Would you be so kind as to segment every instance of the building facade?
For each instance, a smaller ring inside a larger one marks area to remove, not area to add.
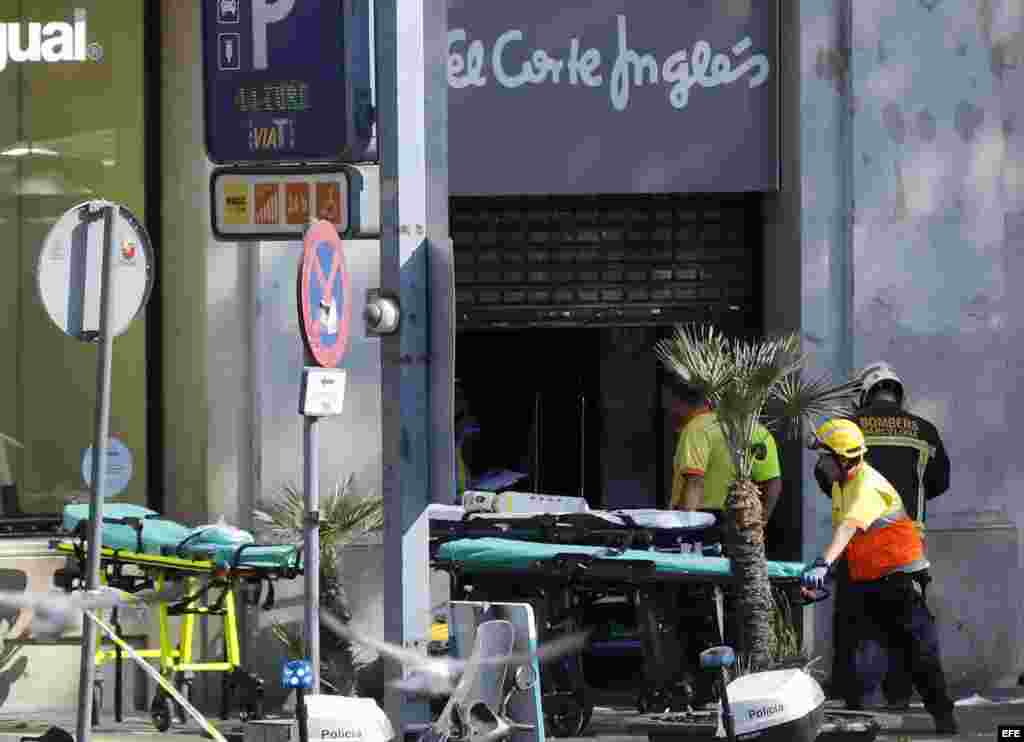
[[[553,18],[540,3],[521,3],[483,14],[474,3],[449,2],[450,227],[455,258],[456,368],[486,441],[475,467],[520,470],[533,490],[586,497],[594,507],[663,506],[674,435],[659,406],[653,344],[678,321],[711,320],[737,335],[800,331],[818,371],[839,378],[880,357],[892,363],[907,382],[911,408],[938,425],[953,463],[952,490],[930,505],[929,553],[936,578],[932,593],[951,682],[982,687],[1015,679],[1024,664],[1013,592],[1022,560],[1012,424],[1021,409],[1014,282],[1024,269],[1015,257],[1024,245],[1024,143],[1018,90],[1024,75],[1024,3],[1014,0],[889,3],[842,0],[692,0],[668,15],[613,2],[568,4]],[[115,345],[112,430],[132,452],[133,477],[121,500],[149,505],[189,524],[225,519],[252,529],[252,512],[301,480],[302,422],[295,409],[303,353],[294,299],[299,243],[234,244],[214,240],[210,226],[209,163],[204,148],[199,8],[172,0],[128,3],[117,11],[97,0],[0,0],[7,54],[0,77],[0,431],[26,444],[0,460],[0,485],[16,483],[20,514],[57,514],[66,499],[82,495],[81,454],[92,441],[95,352],[52,328],[33,292],[33,260],[49,224],[72,204],[97,196],[125,203],[147,224],[158,256],[156,289],[145,313]],[[322,425],[323,488],[351,478],[357,492],[381,491],[380,341],[358,327],[350,339],[345,415]],[[770,535],[778,557],[814,559],[828,541],[830,509],[810,478],[811,457],[789,442],[783,448],[785,490]],[[30,669],[63,651],[71,664],[79,655],[8,634],[19,652],[1,672],[12,677],[1,711],[40,704]],[[359,613],[372,623],[383,621],[378,549],[372,542],[349,549],[344,566]],[[33,61],[29,24],[83,20],[87,30],[85,60]],[[16,590],[29,555],[46,560],[39,538],[28,539],[8,507],[2,568]],[[346,253],[357,300],[380,282],[376,242],[355,239]],[[247,613],[247,648],[268,646],[272,621],[300,618],[297,583],[274,611]],[[828,654],[830,605],[806,611],[805,638],[814,654]],[[250,651],[268,678],[277,676],[276,657]],[[71,705],[74,686],[44,703]]]

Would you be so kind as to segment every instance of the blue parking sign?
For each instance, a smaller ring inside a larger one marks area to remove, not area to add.
[[[205,97],[205,138],[209,156],[215,163],[298,162],[325,162],[364,159],[369,146],[372,122],[368,12],[368,0],[321,2],[304,2],[300,0],[203,0],[203,50]]]

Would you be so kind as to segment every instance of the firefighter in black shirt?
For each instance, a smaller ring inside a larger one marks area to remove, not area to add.
[[[868,451],[866,457],[868,463],[882,474],[899,492],[908,514],[924,537],[927,501],[944,493],[949,487],[950,463],[938,431],[932,423],[903,409],[905,393],[902,381],[886,362],[869,364],[860,374],[862,389],[858,407],[853,419],[864,432]],[[833,629],[834,650],[830,697],[842,697],[843,679],[853,672],[853,654],[856,650],[856,638],[852,629],[841,618],[849,612],[841,610],[846,563],[837,564],[835,606]],[[908,658],[900,652],[890,651],[889,665],[883,688],[889,707],[896,709],[907,709],[912,689]],[[815,477],[823,492],[831,496],[831,482],[816,467]]]

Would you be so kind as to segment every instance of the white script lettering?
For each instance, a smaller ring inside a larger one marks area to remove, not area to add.
[[[626,15],[619,13],[616,17],[616,55],[607,77],[602,73],[603,56],[597,47],[584,48],[579,36],[569,38],[567,56],[557,56],[542,48],[531,48],[522,29],[509,29],[497,36],[488,56],[484,41],[478,39],[469,41],[469,32],[463,28],[451,29],[448,34],[447,84],[454,89],[485,86],[489,80],[486,69],[488,60],[495,81],[503,88],[514,89],[527,85],[567,83],[574,87],[597,88],[608,80],[610,104],[615,111],[628,109],[632,89],[664,84],[668,86],[667,97],[672,109],[681,110],[688,106],[694,86],[709,89],[731,84],[748,75],[748,88],[761,86],[771,74],[768,55],[758,52],[740,60],[754,46],[750,36],[743,37],[726,52],[715,52],[707,40],[697,39],[689,50],[681,49],[670,53],[660,65],[654,51],[641,52],[629,47]]]
[[[454,44],[467,41],[467,32],[462,29],[453,29],[448,32],[448,60],[447,73],[448,85],[453,88],[460,89],[470,86],[484,86],[488,79],[482,75],[485,51],[483,43],[478,40],[471,43],[465,56],[461,53],[453,50]],[[466,75],[462,76],[465,71]]]
[[[588,87],[599,87],[603,81],[602,75],[595,75],[594,71],[600,66],[601,60],[600,52],[594,48],[587,49],[582,56],[579,52],[580,46],[578,38],[572,37],[570,44],[570,56],[568,65],[569,75],[569,81],[571,85],[577,85],[580,81]]]
[[[625,110],[629,100],[630,82],[629,71],[631,65],[635,75],[633,83],[640,88],[644,83],[644,73],[647,73],[650,84],[656,84],[658,80],[658,65],[656,59],[650,54],[639,55],[636,51],[630,49],[627,42],[626,19],[625,15],[617,15],[618,44],[618,55],[612,72],[611,87],[611,101],[614,108],[619,111]]]
[[[508,88],[515,88],[527,83],[539,84],[543,82],[550,76],[553,83],[558,84],[564,64],[562,60],[550,57],[544,49],[537,49],[525,60],[520,64],[520,72],[515,75],[508,74],[505,70],[503,56],[507,45],[513,41],[522,41],[524,35],[517,29],[512,29],[500,35],[496,41],[492,53],[492,66],[497,82]]]

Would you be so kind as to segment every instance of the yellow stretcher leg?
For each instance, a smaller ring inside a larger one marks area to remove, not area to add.
[[[236,615],[234,591],[229,589],[226,595],[225,603],[224,630],[227,660],[232,670],[241,666],[240,645]]]
[[[87,617],[95,622],[108,637],[117,644],[151,676],[165,692],[185,709],[216,742],[226,742],[226,738],[220,733],[218,729],[197,711],[174,687],[167,679],[150,668],[147,663],[143,661],[140,655],[127,644],[117,637],[112,628],[90,612],[86,611]]]
[[[179,641],[180,663],[182,667],[193,664],[193,645],[196,613],[189,612],[184,615],[181,623]],[[198,578],[194,577],[190,577],[185,581],[187,594],[194,594],[198,588],[199,582]]]
[[[176,602],[173,610],[171,604],[162,602],[157,605],[158,647],[129,651],[136,662],[142,658],[156,660],[154,671],[168,682],[160,684],[165,690],[168,683],[174,684],[176,674],[187,671],[241,673],[244,677],[239,680],[231,677],[231,684],[247,682],[248,675],[243,673],[235,591],[237,584],[235,577],[218,575],[210,562],[142,554],[128,554],[103,547],[102,557],[105,564],[133,564],[152,580],[156,592],[163,592],[174,582],[184,582],[184,598]],[[224,656],[216,661],[204,661],[196,655],[194,648],[197,616],[220,616],[223,622]],[[118,648],[125,651],[122,637],[110,636],[117,649],[105,641],[97,648],[96,662],[98,666],[117,660]],[[197,597],[188,597],[223,590],[214,607]],[[180,618],[177,637],[173,636],[171,624],[172,613]],[[57,549],[70,554],[78,554],[70,545],[62,544]],[[109,583],[107,569],[100,572],[104,584]],[[162,691],[158,691],[154,706],[163,701]],[[252,677],[259,687],[258,694],[262,693],[262,680]],[[200,589],[207,580],[207,590]]]
[[[161,671],[165,674],[171,674],[174,670],[175,648],[171,643],[170,626],[167,604],[160,603],[158,611],[158,617],[160,652],[160,661]],[[156,585],[157,591],[162,591],[165,586],[165,574],[161,573],[157,576]]]

